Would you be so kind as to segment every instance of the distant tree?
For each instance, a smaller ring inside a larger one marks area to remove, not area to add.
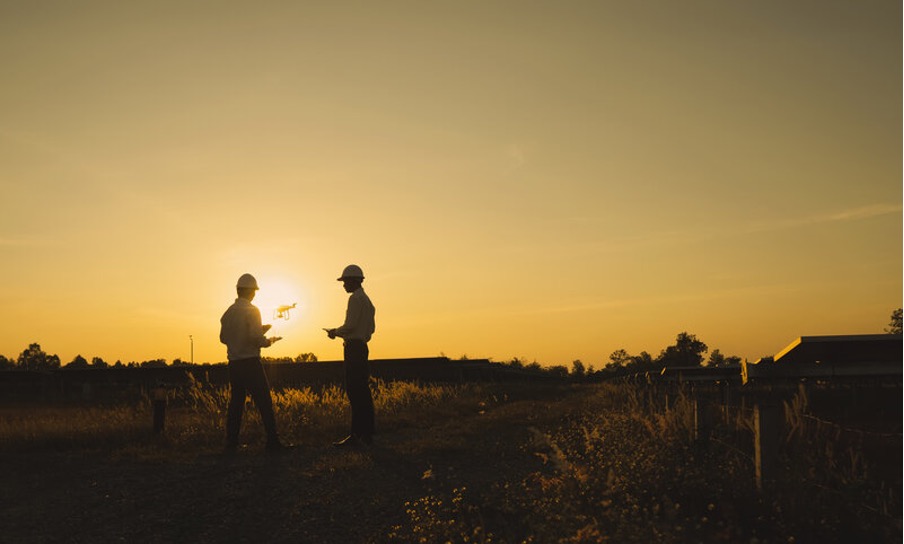
[[[302,353],[296,356],[294,361],[297,363],[302,363],[317,362],[318,360],[317,356],[312,353]]]
[[[632,357],[630,364],[631,368],[637,369],[638,371],[651,369],[655,367],[655,362],[652,356],[647,351],[642,351],[639,355]]]
[[[63,368],[68,369],[85,369],[89,367],[88,361],[84,357],[79,354],[74,357],[73,360],[66,364]]]
[[[644,351],[637,355],[632,355],[623,349],[619,349],[610,354],[609,360],[600,372],[604,375],[614,376],[642,372],[653,369],[656,365],[654,360],[650,354]]]
[[[582,379],[586,376],[586,369],[582,361],[578,359],[573,361],[572,364],[571,375],[573,378]]]
[[[706,344],[699,340],[693,335],[686,332],[682,332],[677,336],[675,344],[664,349],[661,353],[658,359],[659,365],[663,367],[700,366],[704,359],[704,355],[708,350]]]
[[[177,367],[193,366],[191,365],[193,364],[187,361],[184,361],[180,358],[175,358],[172,363],[172,366]]]
[[[139,366],[142,368],[166,368],[167,364],[165,359],[157,359],[153,360],[143,361]]]
[[[285,363],[293,363],[294,359],[286,356],[282,357],[267,357],[265,356],[261,358],[263,363],[273,364],[276,363],[284,364]]]
[[[568,370],[566,366],[562,365],[554,365],[546,369],[547,374],[555,377],[564,378],[568,378]],[[535,362],[527,366],[532,369],[535,364],[539,367],[539,363]]]
[[[605,368],[617,369],[626,367],[632,361],[632,357],[625,349],[620,349],[611,353],[609,357],[609,361],[606,363]]]
[[[93,357],[91,363],[91,367],[94,368],[108,368],[109,366],[102,358],[98,357]]]
[[[741,358],[737,356],[724,356],[719,349],[714,349],[711,353],[706,366],[713,367],[722,367],[739,366],[741,362]]]
[[[60,361],[58,355],[49,355],[43,351],[38,343],[31,343],[29,347],[20,354],[17,360],[18,367],[23,370],[42,371],[48,371],[60,368]]]
[[[890,319],[889,328],[885,328],[885,332],[891,334],[902,334],[902,308],[898,308],[893,311]]]
[[[656,363],[650,354],[644,351],[637,355],[628,356],[624,363],[624,365],[619,373],[622,374],[628,374],[648,371],[656,367]]]
[[[718,367],[725,366],[725,357],[719,349],[714,349],[711,353],[708,361],[705,366],[714,367]]]
[[[651,355],[645,351],[637,355],[632,355],[622,348],[611,353],[608,361],[604,364],[602,369],[595,372],[594,378],[598,378],[611,377],[648,371],[652,369],[656,366],[654,361]],[[587,374],[589,378],[594,373],[591,367]]]
[[[15,369],[16,365],[15,361],[7,358],[0,354],[0,371],[11,370]]]

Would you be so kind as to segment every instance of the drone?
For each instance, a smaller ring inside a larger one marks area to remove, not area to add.
[[[290,317],[290,310],[293,309],[297,306],[297,303],[294,303],[290,305],[284,305],[280,306],[275,310],[274,315],[274,319],[283,319],[288,320]]]

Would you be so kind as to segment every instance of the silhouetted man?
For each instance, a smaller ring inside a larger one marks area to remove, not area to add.
[[[362,287],[364,277],[362,269],[356,265],[349,265],[344,270],[338,281],[342,281],[344,289],[350,294],[344,325],[327,331],[328,336],[332,339],[338,336],[344,339],[344,359],[346,384],[346,392],[351,406],[352,418],[350,435],[333,444],[337,447],[358,447],[371,444],[374,431],[374,406],[369,384],[370,372],[368,359],[369,355],[368,343],[375,330],[375,308]]]
[[[269,330],[270,325],[263,326],[259,309],[251,303],[258,289],[256,279],[250,274],[243,274],[237,281],[237,298],[221,317],[220,341],[227,345],[228,372],[231,392],[226,421],[226,451],[231,452],[237,450],[239,434],[246,397],[249,393],[260,414],[267,436],[267,451],[280,450],[282,446],[278,438],[269,385],[262,366],[260,351],[262,347],[268,347],[281,337],[266,338],[265,333]]]

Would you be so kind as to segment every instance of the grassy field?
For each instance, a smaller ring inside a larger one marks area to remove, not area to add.
[[[247,445],[235,456],[221,456],[226,391],[195,383],[170,398],[165,433],[154,436],[149,398],[128,406],[25,406],[0,408],[0,505],[0,542],[532,542],[899,542],[901,538],[901,481],[889,482],[853,449],[846,449],[828,436],[808,436],[813,448],[796,448],[783,461],[785,475],[763,492],[756,491],[749,451],[723,443],[697,444],[693,442],[691,403],[682,397],[667,411],[653,406],[640,385],[544,386],[523,384],[439,386],[398,383],[374,383],[379,435],[373,448],[359,452],[336,451],[328,443],[343,434],[350,414],[341,388],[274,391],[278,424],[284,440],[296,446],[278,456],[264,453],[262,429],[253,407],[246,414],[242,437]]]

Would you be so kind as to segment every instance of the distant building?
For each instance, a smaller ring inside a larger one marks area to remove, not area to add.
[[[756,378],[801,377],[861,377],[902,376],[902,345],[902,336],[893,334],[804,336],[798,338],[771,358],[765,358],[753,363],[742,363],[742,377],[744,382]]]
[[[876,363],[902,363],[902,336],[890,334],[873,334],[868,335],[805,336],[799,338],[775,355],[774,362],[778,364],[803,363],[852,364],[861,365]]]

